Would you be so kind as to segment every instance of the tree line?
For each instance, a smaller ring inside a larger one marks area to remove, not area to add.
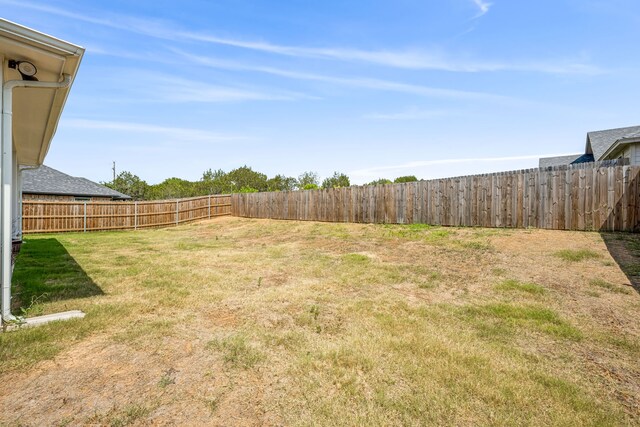
[[[296,178],[278,174],[271,178],[245,165],[227,172],[220,169],[216,170],[207,169],[199,181],[190,181],[175,177],[169,178],[158,184],[149,184],[131,172],[124,171],[117,175],[113,181],[101,183],[110,188],[130,196],[135,200],[157,200],[177,198],[195,197],[213,194],[225,194],[243,192],[283,191],[321,189],[347,187],[351,185],[349,177],[345,173],[336,172],[321,182],[318,173],[310,171],[304,172]],[[417,181],[416,176],[401,176],[392,181],[387,179],[378,179],[366,185],[374,185]]]

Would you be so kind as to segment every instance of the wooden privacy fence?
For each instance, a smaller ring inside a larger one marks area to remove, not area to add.
[[[639,182],[640,166],[621,165],[615,162],[605,162],[541,169],[534,169],[396,184],[353,187],[336,189],[280,192],[235,194],[231,195],[232,215],[241,217],[364,223],[419,223],[452,226],[513,227],[529,227],[570,230],[640,231],[640,189]]]
[[[230,215],[230,195],[213,195],[200,197],[172,200],[131,202],[127,201],[99,202],[82,201],[72,202],[38,201],[22,201],[22,227],[23,233],[44,233],[48,232],[87,231],[134,229],[174,225],[199,219],[225,215]]]

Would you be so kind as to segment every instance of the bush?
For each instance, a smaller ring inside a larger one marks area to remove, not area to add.
[[[319,185],[319,178],[317,172],[308,171],[301,174],[298,178],[297,187],[300,189],[317,189]],[[309,187],[313,185],[315,187]]]
[[[394,183],[390,180],[385,178],[380,178],[378,179],[373,181],[365,185],[381,185],[390,184]]]
[[[394,181],[394,183],[401,183],[414,182],[418,181],[417,177],[412,175],[408,175],[410,176],[405,176],[397,177]]]
[[[322,184],[322,189],[335,188],[341,188],[350,186],[350,181],[348,176],[342,173],[335,171],[333,176],[325,179]]]

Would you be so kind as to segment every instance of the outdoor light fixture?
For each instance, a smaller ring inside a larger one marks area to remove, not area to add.
[[[32,81],[39,81],[35,76],[36,72],[37,74],[37,69],[34,64],[28,61],[21,61],[9,60],[8,63],[9,68],[16,69],[21,75],[23,80]]]

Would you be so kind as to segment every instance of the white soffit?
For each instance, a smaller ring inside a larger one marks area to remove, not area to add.
[[[36,76],[39,81],[59,82],[64,74],[69,74],[73,82],[85,50],[80,47],[0,18],[0,56],[4,57],[3,69],[5,81],[22,79],[20,73],[16,70],[7,68],[7,60],[24,60],[33,63],[38,70]],[[19,164],[37,166],[42,164],[47,153],[70,89],[70,87],[61,89],[23,88],[14,88],[13,105],[13,125],[14,147]]]

